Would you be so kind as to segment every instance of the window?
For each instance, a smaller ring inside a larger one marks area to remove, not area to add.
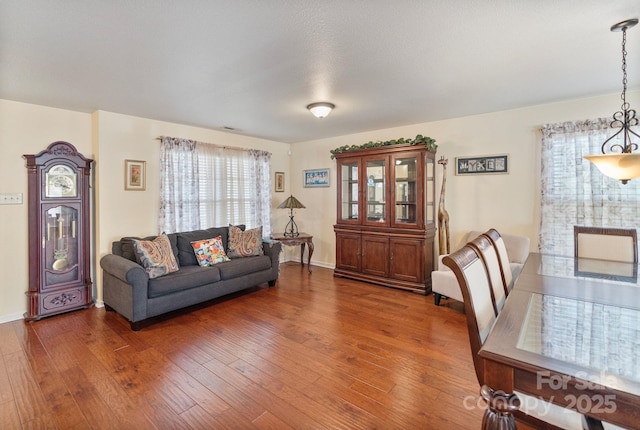
[[[605,176],[583,156],[602,152],[601,145],[612,133],[608,119],[598,119],[545,125],[542,130],[541,187],[541,208],[540,251],[544,253],[573,256],[573,225],[631,228],[635,228],[640,215],[640,181],[631,181],[624,185],[620,182]]]
[[[167,232],[186,231],[234,224],[246,224],[248,228],[263,226],[263,236],[271,235],[270,153],[264,151],[229,148],[182,139],[162,137],[160,230]]]

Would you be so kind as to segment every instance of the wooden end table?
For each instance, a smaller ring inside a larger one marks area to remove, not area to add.
[[[310,263],[311,259],[314,249],[314,245],[312,241],[313,236],[309,234],[300,232],[298,236],[286,236],[283,234],[273,234],[271,239],[279,241],[286,246],[301,246],[301,258],[300,256],[301,265],[304,266],[304,260],[303,262],[304,252],[305,247],[308,243],[309,252],[308,253],[308,259],[307,263],[309,272],[311,272],[311,268]]]

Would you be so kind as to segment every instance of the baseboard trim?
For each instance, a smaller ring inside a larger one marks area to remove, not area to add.
[[[26,308],[25,311],[21,313],[4,315],[0,316],[0,324],[18,320],[23,319],[24,319],[24,312],[26,312]]]
[[[331,269],[331,270],[335,269],[335,264],[331,264],[323,262],[320,262],[312,260],[311,263],[312,266],[316,266]],[[289,258],[287,258],[279,260],[279,264],[287,263],[290,262],[294,262],[298,263],[300,262],[299,258],[293,257]],[[306,264],[306,259],[305,261],[305,266]]]

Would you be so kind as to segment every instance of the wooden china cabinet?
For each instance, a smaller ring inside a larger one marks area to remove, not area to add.
[[[345,277],[427,294],[431,292],[431,272],[434,267],[435,207],[435,151],[430,151],[423,145],[400,144],[366,149],[348,151],[336,154],[338,183],[337,188],[337,222],[334,226],[336,237],[336,265],[334,276]]]
[[[90,276],[90,172],[92,160],[86,158],[70,143],[59,141],[51,144],[43,151],[34,155],[24,155],[28,172],[29,271],[28,308],[24,318],[28,321],[92,306],[92,284]]]

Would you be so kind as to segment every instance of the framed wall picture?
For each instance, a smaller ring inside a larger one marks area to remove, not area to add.
[[[329,187],[330,183],[329,168],[318,169],[304,170],[303,181],[304,187]]]
[[[144,191],[146,186],[146,161],[134,160],[125,160],[125,190]]]
[[[509,171],[509,166],[508,155],[492,155],[490,156],[458,157],[456,157],[456,175],[496,174],[507,174]]]
[[[284,192],[284,172],[275,172],[275,192]]]

